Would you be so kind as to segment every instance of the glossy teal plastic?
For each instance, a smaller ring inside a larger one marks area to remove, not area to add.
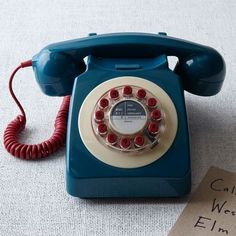
[[[64,96],[72,93],[68,123],[68,129],[66,149],[66,180],[68,193],[74,196],[84,198],[109,197],[175,197],[187,194],[191,188],[191,181],[189,139],[186,111],[184,99],[184,89],[197,95],[210,96],[215,94],[221,89],[225,74],[225,64],[223,59],[217,51],[209,47],[170,37],[164,34],[118,33],[119,34],[94,35],[85,38],[58,43],[47,46],[33,58],[33,66],[37,80],[42,90],[46,94],[54,96]],[[78,116],[82,103],[91,90],[103,82],[119,76],[137,76],[153,82],[165,90],[174,104],[178,115],[178,128],[174,142],[167,152],[158,160],[146,166],[128,169],[110,166],[98,160],[87,150],[80,136],[78,126]],[[174,71],[168,69],[167,56],[178,56],[178,63]],[[89,55],[87,66],[82,60]]]
[[[73,84],[75,77],[82,73],[86,68],[83,60],[86,56],[91,55],[104,58],[149,58],[156,57],[161,55],[174,56],[178,57],[179,62],[176,67],[175,71],[182,79],[184,89],[197,95],[208,96],[216,94],[221,88],[225,74],[225,64],[223,59],[219,53],[212,48],[183,40],[178,39],[162,34],[128,33],[118,33],[114,34],[94,35],[84,38],[73,40],[52,44],[46,47],[33,57],[33,66],[37,80],[44,93],[54,96],[62,96],[71,94]]]
[[[83,198],[108,197],[168,197],[181,196],[186,194],[190,191],[191,185],[190,162],[190,157],[188,131],[185,105],[182,85],[180,77],[168,69],[166,57],[167,56],[163,55],[152,59],[105,59],[93,57],[89,57],[88,70],[84,73],[76,78],[72,96],[71,107],[69,117],[66,158],[67,160],[67,190],[71,195]],[[104,81],[120,76],[137,76],[153,82],[165,90],[173,102],[177,111],[178,117],[178,128],[175,140],[171,147],[160,159],[149,165],[138,168],[127,169],[114,167],[106,164],[93,157],[93,155],[87,150],[82,141],[78,131],[78,116],[80,108],[85,98],[91,90]],[[127,69],[134,65],[139,65],[139,69],[128,70],[120,69],[116,69],[117,65],[126,65]]]

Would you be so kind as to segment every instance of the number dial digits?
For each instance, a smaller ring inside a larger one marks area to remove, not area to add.
[[[154,146],[157,145],[165,129],[165,120],[159,99],[146,89],[137,86],[129,85],[125,85],[112,88],[103,94],[95,106],[92,116],[92,125],[94,133],[100,143],[117,151],[122,151],[126,153],[149,150]]]

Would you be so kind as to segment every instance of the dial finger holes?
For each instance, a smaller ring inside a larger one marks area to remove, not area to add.
[[[151,97],[151,99],[150,97],[147,101],[147,106],[152,109],[153,107],[154,109],[157,105],[157,101],[156,98]]]
[[[115,100],[119,98],[119,91],[115,89],[111,89],[109,93],[110,98]]]
[[[129,149],[131,146],[131,142],[129,138],[127,137],[122,137],[120,141],[120,147],[123,149]]]
[[[137,135],[134,139],[134,143],[135,147],[139,147],[137,148],[144,146],[145,142],[145,140],[144,136],[140,135]]]
[[[109,144],[114,145],[117,143],[117,139],[118,139],[117,135],[113,133],[108,133],[107,138],[106,139]]]
[[[97,129],[99,134],[102,136],[106,135],[108,128],[107,130],[107,125],[105,124],[99,124]]]
[[[104,112],[101,110],[97,110],[95,113],[95,121],[98,122],[98,123],[103,121],[104,119]]]
[[[150,124],[148,126],[148,130],[151,135],[156,135],[159,131],[159,124],[156,122],[150,122]]]
[[[144,89],[140,89],[138,90],[136,96],[137,94],[137,98],[142,99],[144,99],[146,96],[146,91]]]
[[[104,98],[102,98],[99,102],[99,106],[101,109],[105,109],[109,106],[109,102],[108,99]]]
[[[126,96],[131,96],[132,94],[132,87],[130,86],[124,86],[123,91],[123,95]]]
[[[160,120],[161,118],[161,111],[157,109],[156,109],[152,111],[151,114],[151,118],[154,120]]]
[[[140,152],[141,153],[152,148],[154,144],[157,144],[162,137],[162,135],[165,131],[165,114],[163,111],[159,98],[148,90],[141,87],[126,84],[121,86],[114,87],[104,93],[96,103],[91,117],[94,133],[100,143],[116,151],[120,151],[124,153],[124,155]]]

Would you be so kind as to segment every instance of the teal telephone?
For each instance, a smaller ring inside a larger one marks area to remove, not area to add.
[[[209,47],[170,37],[163,33],[156,34],[133,33],[117,33],[100,35],[92,34],[85,38],[52,44],[44,48],[29,61],[24,62],[13,72],[9,84],[10,91],[22,113],[9,124],[4,134],[4,143],[6,148],[12,155],[25,159],[34,159],[45,158],[63,146],[66,139],[66,173],[67,191],[74,196],[84,198],[107,197],[167,197],[180,196],[188,193],[191,188],[189,137],[185,104],[184,99],[184,90],[197,95],[206,96],[214,95],[220,91],[225,77],[225,64],[223,59],[217,51]],[[35,145],[19,144],[17,136],[24,128],[26,123],[26,116],[12,89],[12,80],[18,69],[32,65],[38,84],[44,93],[51,96],[66,96],[56,118],[54,134],[45,142]],[[178,62],[173,72],[168,66],[167,56],[177,56]]]

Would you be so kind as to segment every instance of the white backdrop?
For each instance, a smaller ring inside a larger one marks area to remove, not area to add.
[[[43,47],[49,43],[86,36],[90,32],[101,33],[131,31],[156,33],[160,31],[166,31],[169,35],[194,41],[214,47],[224,56],[227,67],[227,77],[221,93],[213,97],[200,97],[186,93],[186,102],[188,113],[191,138],[193,189],[197,186],[209,167],[213,165],[232,171],[236,171],[236,84],[235,80],[236,68],[236,27],[236,1],[188,1],[169,1],[133,0],[127,1],[95,0],[77,1],[73,0],[57,1],[29,1],[0,0],[0,112],[1,116],[0,129],[1,134],[0,157],[0,235],[146,235],[166,235],[186,204],[188,197],[180,199],[104,200],[82,200],[71,197],[65,192],[65,164],[64,149],[48,160],[32,162],[22,161],[11,157],[4,149],[2,142],[3,131],[9,121],[13,119],[19,112],[9,95],[7,86],[10,73],[19,62],[29,59]],[[54,120],[61,98],[48,97],[42,94],[35,81],[32,70],[29,68],[17,74],[14,84],[15,91],[26,110],[28,120],[26,132],[22,133],[22,140],[29,143],[39,142],[49,137],[52,131]]]

